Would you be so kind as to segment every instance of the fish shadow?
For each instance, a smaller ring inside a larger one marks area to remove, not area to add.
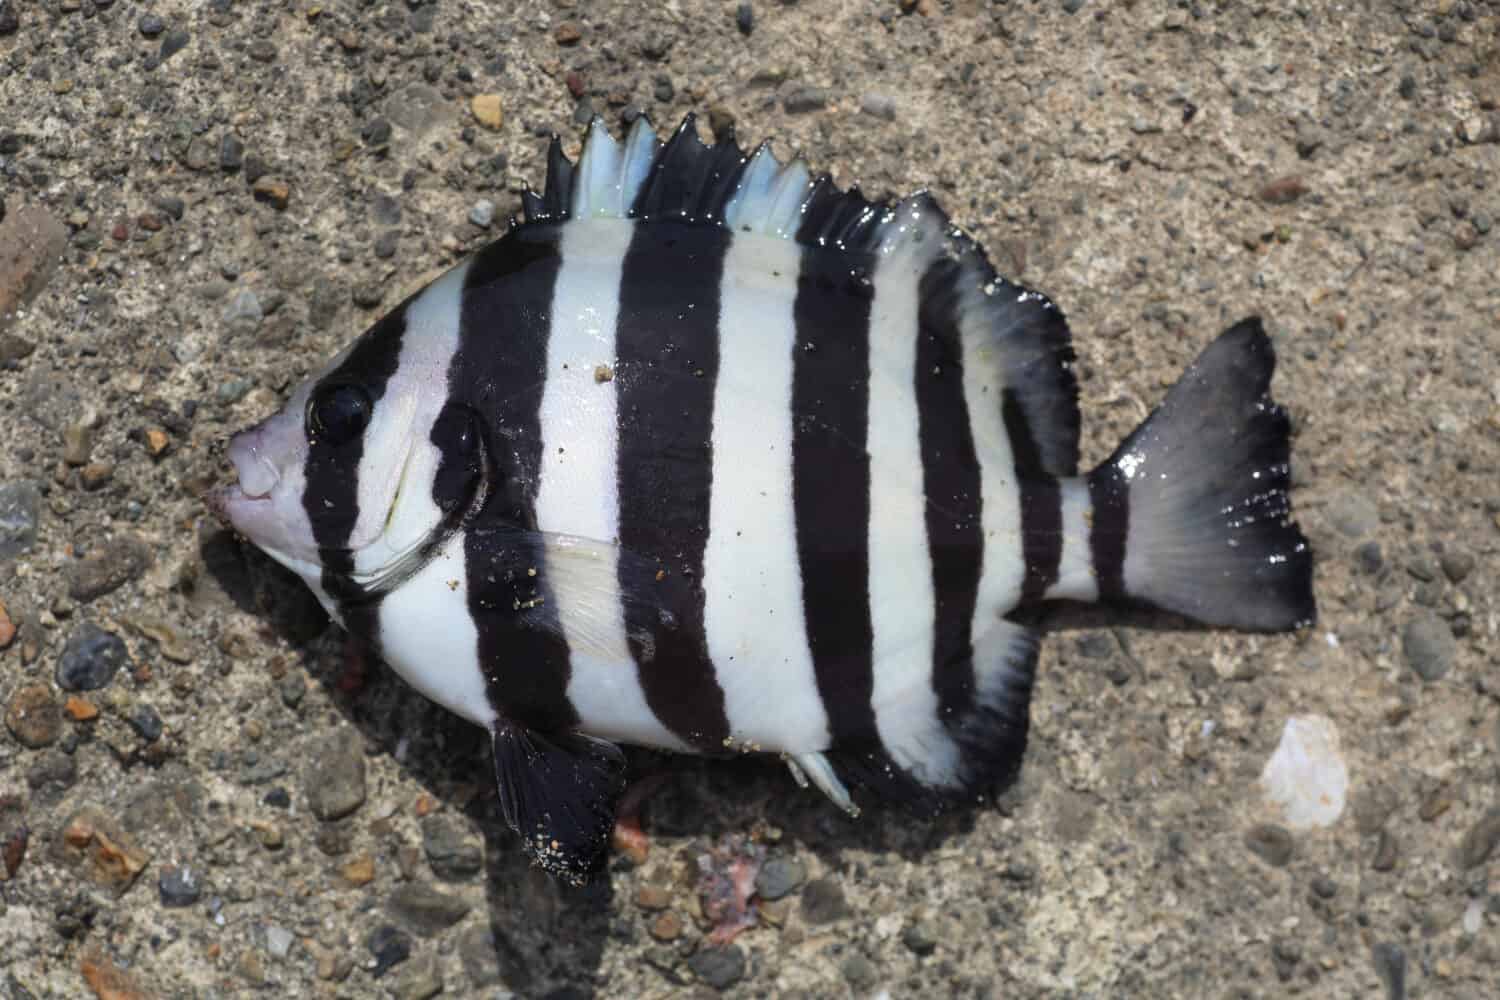
[[[562,884],[532,865],[501,816],[487,732],[413,694],[401,679],[371,656],[352,683],[349,645],[299,579],[229,531],[218,528],[199,537],[205,571],[235,607],[259,620],[267,638],[280,638],[297,653],[312,679],[326,689],[338,710],[374,745],[391,754],[400,768],[445,805],[470,819],[482,834],[485,914],[456,932],[465,969],[476,989],[502,985],[521,994],[561,999],[599,996],[597,977],[610,936],[627,945],[645,933],[631,910],[617,904],[609,877],[579,888]],[[1037,768],[1030,753],[1017,783],[936,816],[921,816],[899,804],[859,794],[863,814],[854,819],[836,808],[815,788],[797,788],[783,763],[768,754],[709,760],[626,748],[630,779],[665,778],[641,805],[640,821],[651,842],[647,863],[653,879],[672,878],[679,890],[692,893],[696,865],[709,864],[712,847],[728,840],[758,840],[779,854],[811,854],[844,885],[866,878],[865,859],[896,857],[917,864],[973,830],[981,814],[1013,815],[1032,794]],[[1125,662],[1134,658],[1122,634],[1125,629],[1180,632],[1208,630],[1186,619],[1150,609],[1118,608],[1059,602],[1031,609],[1019,620],[1042,629],[1044,643],[1070,632],[1113,631]],[[419,864],[410,878],[451,893],[470,883],[446,884]],[[995,845],[1004,857],[1025,852],[1018,832],[1016,842]],[[633,863],[617,852],[609,861],[616,871]],[[676,974],[666,966],[660,970],[669,983]],[[378,923],[401,923],[382,914]]]

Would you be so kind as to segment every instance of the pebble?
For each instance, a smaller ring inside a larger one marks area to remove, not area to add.
[[[243,165],[245,149],[243,142],[232,133],[225,133],[221,139],[219,149],[219,165],[222,170],[229,173],[237,172]]]
[[[1457,653],[1457,643],[1448,624],[1436,615],[1425,611],[1407,624],[1403,632],[1403,652],[1411,669],[1426,682],[1439,681],[1450,671]]]
[[[392,95],[386,102],[383,110],[386,118],[394,125],[420,138],[431,132],[446,127],[457,114],[457,108],[438,89],[423,83],[417,83],[408,86]]]
[[[0,0],[0,37],[15,34],[19,29],[20,24],[18,10],[15,0]]]
[[[1085,6],[1087,0],[1063,0],[1062,7],[1065,13],[1071,14],[1075,14]]]
[[[70,467],[81,467],[89,462],[94,440],[93,428],[85,419],[70,423],[64,430],[63,438],[64,442],[63,461]]]
[[[191,37],[187,30],[178,28],[167,32],[162,39],[158,55],[158,64],[164,63],[187,46]]]
[[[388,229],[379,234],[374,242],[373,249],[374,255],[379,259],[389,259],[395,256],[399,247],[400,230]]]
[[[247,288],[238,291],[231,297],[222,314],[223,322],[227,325],[248,330],[252,330],[259,326],[264,317],[262,306],[258,297],[254,291]]]
[[[41,494],[37,484],[29,481],[0,484],[0,563],[30,552],[35,543],[41,503]]]
[[[78,601],[88,603],[112,592],[140,577],[150,565],[150,552],[143,543],[133,538],[118,537],[91,550],[83,559],[74,560],[65,569],[69,596]]]
[[[347,730],[324,737],[313,749],[304,774],[305,787],[311,809],[320,820],[329,821],[340,819],[351,814],[364,803],[366,796],[366,769],[363,750],[357,734]]]
[[[148,38],[154,38],[166,31],[166,24],[162,17],[154,13],[146,13],[141,16],[137,23],[137,28],[141,35]]]
[[[125,643],[119,637],[88,621],[77,627],[69,636],[55,670],[56,683],[65,691],[89,691],[101,689],[109,685],[117,671],[128,662],[129,658]]]
[[[744,35],[749,36],[754,28],[754,13],[752,5],[748,2],[739,4],[736,10],[736,27]]]
[[[475,202],[468,214],[468,220],[474,225],[480,228],[487,228],[492,224],[495,214],[495,206],[493,202],[487,199],[482,199]]]
[[[23,686],[16,690],[11,699],[5,715],[5,724],[17,741],[27,748],[38,749],[45,747],[56,741],[62,730],[62,713],[49,685],[37,683]]]
[[[1458,584],[1464,581],[1473,570],[1476,564],[1476,558],[1472,553],[1466,550],[1455,550],[1443,553],[1440,561],[1443,572],[1453,584]]]
[[[189,865],[168,865],[163,867],[158,880],[158,890],[161,906],[169,908],[179,908],[193,905],[198,901],[201,895],[202,886],[200,874]]]
[[[778,900],[795,891],[806,880],[806,869],[803,863],[793,858],[783,857],[773,857],[763,865],[756,878],[756,892],[762,899],[770,901]]]
[[[256,180],[253,185],[253,195],[256,200],[267,203],[277,210],[283,210],[288,207],[290,196],[290,187],[286,182],[273,177],[263,176]]]
[[[388,900],[387,913],[416,933],[425,937],[434,935],[459,922],[473,908],[467,901],[457,896],[444,893],[424,883],[409,883],[399,887]]]
[[[1379,834],[1375,851],[1372,857],[1371,864],[1372,869],[1379,872],[1388,872],[1395,869],[1398,859],[1398,843],[1394,835],[1383,829]]]
[[[784,98],[783,105],[786,112],[790,114],[806,113],[823,110],[827,105],[829,97],[827,90],[817,87],[805,86],[796,88]]]
[[[352,886],[358,887],[370,883],[375,878],[375,869],[373,857],[367,853],[363,853],[339,867],[339,875]]]
[[[682,920],[675,912],[668,911],[659,914],[652,923],[649,929],[651,936],[658,941],[667,942],[673,941],[680,937],[683,929]]]
[[[840,884],[833,877],[825,877],[807,883],[802,893],[801,904],[802,916],[807,923],[817,925],[830,923],[847,917],[850,911]]]
[[[1327,517],[1337,531],[1351,538],[1360,538],[1377,530],[1380,523],[1378,510],[1375,504],[1362,494],[1348,491],[1337,494],[1327,506]]]
[[[1459,848],[1459,864],[1464,869],[1473,868],[1485,863],[1490,857],[1500,840],[1500,808],[1492,808],[1464,835]]]
[[[691,957],[688,964],[695,975],[712,988],[722,991],[737,983],[744,975],[746,967],[746,959],[743,951],[737,944],[722,948],[709,948],[699,951]]]
[[[1294,852],[1294,843],[1291,833],[1282,827],[1274,824],[1261,824],[1254,827],[1246,833],[1244,840],[1245,846],[1265,863],[1274,867],[1285,867],[1290,861]]]
[[[384,925],[373,931],[368,938],[366,944],[375,961],[374,967],[371,971],[372,978],[379,979],[392,968],[408,959],[411,953],[411,939],[395,927]]]
[[[19,628],[13,621],[3,600],[0,600],[0,652],[9,647],[14,640]]]
[[[130,715],[128,721],[142,739],[148,743],[153,743],[161,737],[164,729],[163,723],[159,715],[152,706],[143,704],[137,707]]]
[[[442,992],[444,985],[433,956],[428,955],[407,965],[398,976],[393,990],[398,1000],[426,1000]]]
[[[68,242],[68,231],[64,224],[41,205],[29,203],[10,213],[0,224],[0,333],[8,325],[18,310],[38,294],[54,273]]]
[[[1372,946],[1372,961],[1377,974],[1385,986],[1387,1000],[1407,1000],[1406,979],[1407,960],[1404,952],[1398,945],[1388,942],[1379,942]]]
[[[112,817],[95,807],[86,806],[72,815],[65,825],[57,842],[56,856],[58,860],[72,868],[80,875],[119,898],[128,890],[150,861],[150,855],[138,846],[135,840]]]
[[[846,981],[862,994],[874,984],[879,974],[874,964],[863,954],[855,953],[846,958],[841,965],[841,971]]]
[[[561,22],[554,31],[553,36],[557,44],[565,46],[575,45],[582,37],[581,29],[573,22]]]
[[[1361,570],[1367,574],[1376,575],[1384,566],[1383,552],[1379,542],[1371,540],[1360,545],[1356,550],[1356,558]]]
[[[475,95],[471,100],[470,105],[473,116],[483,126],[491,130],[499,130],[503,123],[503,105],[501,95],[493,93]]]
[[[436,814],[426,818],[422,824],[423,846],[430,866],[437,877],[450,881],[466,880],[481,872],[483,865],[483,846],[478,837],[472,835],[468,827],[455,817],[447,814]]]
[[[936,950],[937,938],[934,928],[925,921],[918,921],[907,926],[902,934],[902,942],[910,951],[919,956],[926,956],[931,954]]]
[[[895,100],[892,96],[881,93],[871,92],[860,96],[860,111],[869,116],[893,122],[898,114]]]

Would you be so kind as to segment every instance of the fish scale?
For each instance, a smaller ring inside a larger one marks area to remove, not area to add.
[[[544,190],[523,195],[524,220],[389,313],[291,394],[282,410],[230,441],[240,478],[209,501],[242,535],[300,575],[342,626],[373,643],[390,666],[424,695],[490,730],[504,817],[538,865],[569,882],[587,879],[604,859],[624,771],[618,743],[700,754],[775,753],[853,816],[857,792],[929,812],[979,800],[1012,781],[1023,763],[1039,635],[1016,615],[1058,598],[1148,605],[1215,626],[1288,630],[1313,622],[1312,553],[1290,516],[1288,419],[1268,396],[1275,358],[1258,319],[1245,319],[1214,339],[1146,421],[1099,468],[1078,476],[1079,417],[1069,324],[1050,298],[1003,279],[927,193],[877,203],[761,146],[747,154],[731,139],[704,145],[691,115],[662,143],[643,117],[620,142],[595,120],[576,165],[552,142]]]

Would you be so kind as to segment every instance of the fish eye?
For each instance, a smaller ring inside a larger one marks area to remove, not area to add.
[[[309,441],[339,446],[348,443],[360,435],[369,423],[372,415],[373,403],[368,393],[355,383],[339,382],[324,385],[315,390],[308,403],[306,425]]]

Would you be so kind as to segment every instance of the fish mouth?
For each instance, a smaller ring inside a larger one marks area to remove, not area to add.
[[[262,510],[273,501],[272,495],[281,478],[279,471],[266,455],[263,428],[256,427],[236,435],[230,439],[227,456],[233,468],[236,480],[207,492],[203,498],[206,505],[219,519],[232,527],[240,528],[246,514]]]

